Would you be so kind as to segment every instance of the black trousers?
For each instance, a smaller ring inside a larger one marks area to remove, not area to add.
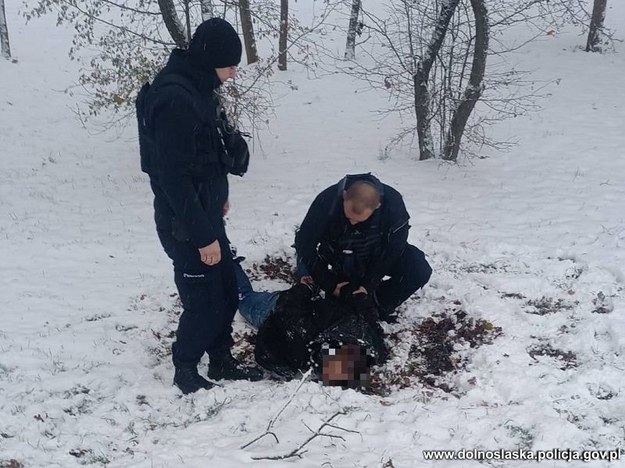
[[[183,308],[179,321],[172,352],[174,365],[178,367],[196,367],[205,352],[209,354],[219,354],[229,349],[232,345],[232,321],[238,307],[238,292],[233,260],[230,252],[228,239],[223,235],[218,239],[221,247],[221,260],[217,265],[209,266],[201,262],[199,251],[189,243],[177,241],[170,233],[159,230],[158,234],[164,249],[173,262],[175,283],[177,287]]]
[[[375,292],[376,300],[382,311],[389,313],[409,298],[412,294],[425,285],[429,281],[432,271],[432,269],[428,263],[423,252],[416,247],[409,244],[402,255],[387,274],[391,278],[381,282]]]

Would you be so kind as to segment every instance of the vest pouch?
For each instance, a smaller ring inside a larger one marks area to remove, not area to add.
[[[205,125],[195,134],[196,142],[196,156],[195,161],[191,166],[191,175],[205,179],[210,179],[215,177],[222,176],[225,172],[223,165],[222,157],[223,151],[215,129],[211,129],[209,125]]]

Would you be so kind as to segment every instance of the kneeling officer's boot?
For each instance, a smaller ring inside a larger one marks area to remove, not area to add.
[[[263,373],[260,369],[253,367],[247,367],[243,366],[233,357],[229,349],[219,353],[211,354],[208,373],[208,377],[213,380],[239,380],[258,381],[263,378]]]
[[[179,367],[175,369],[174,384],[185,394],[193,393],[201,389],[211,389],[214,385],[199,375],[196,367]]]

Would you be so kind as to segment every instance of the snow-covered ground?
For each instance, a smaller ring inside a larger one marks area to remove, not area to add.
[[[397,129],[396,119],[380,120],[372,111],[386,102],[383,92],[356,92],[353,78],[335,75],[312,81],[297,66],[279,78],[293,80],[297,91],[278,91],[276,117],[260,139],[249,174],[232,182],[228,233],[250,264],[272,256],[292,256],[293,232],[316,193],[348,173],[371,171],[403,193],[412,218],[411,241],[426,252],[435,272],[429,285],[404,307],[404,323],[417,323],[455,308],[502,329],[493,342],[474,349],[458,345],[457,354],[467,366],[445,377],[450,393],[419,382],[381,397],[305,383],[272,427],[280,443],[268,436],[245,449],[239,448],[264,432],[269,421],[296,390],[300,382],[225,383],[223,387],[184,397],[171,385],[172,369],[167,350],[178,309],[170,266],[154,233],[149,186],[139,167],[134,126],[119,134],[84,130],[74,114],[75,99],[64,92],[76,79],[77,66],[65,57],[72,35],[47,18],[24,26],[12,1],[7,12],[16,64],[0,59],[0,294],[0,466],[65,467],[89,464],[116,467],[194,467],[285,466],[366,467],[479,466],[478,461],[425,462],[422,449],[533,449],[612,450],[625,448],[625,330],[623,286],[625,279],[625,95],[622,91],[625,59],[619,43],[617,53],[587,54],[575,48],[584,40],[571,32],[545,36],[513,57],[540,80],[555,80],[542,112],[509,121],[495,129],[498,135],[520,140],[510,152],[454,165],[419,161],[399,150],[380,160],[380,150]],[[257,457],[287,454],[310,437],[310,432],[340,410],[333,423],[347,430],[325,428],[336,437],[316,437],[302,457],[284,461],[252,460]],[[490,462],[495,466],[587,466],[583,462],[508,462]],[[614,1],[607,17],[610,26],[625,24],[625,5]],[[391,366],[401,364],[413,342],[398,343]],[[275,281],[259,281],[260,288],[284,287]],[[591,462],[590,466],[617,466],[621,462]],[[237,317],[237,333],[246,328]]]

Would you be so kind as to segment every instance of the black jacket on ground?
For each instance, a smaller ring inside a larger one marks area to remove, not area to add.
[[[204,247],[225,236],[223,224],[223,206],[228,197],[226,155],[218,130],[218,120],[222,113],[214,91],[221,83],[214,71],[205,71],[193,65],[185,51],[176,49],[172,53],[166,66],[156,77],[150,88],[146,99],[147,105],[145,116],[152,131],[155,151],[148,168],[152,188],[155,196],[154,204],[157,229],[169,232],[179,241],[189,241],[197,248]],[[192,92],[179,85],[167,83],[173,74],[181,78],[192,86]]]
[[[397,190],[381,182],[371,174],[347,175],[338,183],[329,187],[320,193],[313,202],[295,237],[295,246],[297,254],[312,276],[316,284],[329,294],[333,292],[337,284],[345,280],[366,288],[368,292],[372,293],[406,248],[409,228],[409,216],[401,195]],[[352,184],[359,180],[368,181],[377,187],[381,195],[381,205],[366,222],[351,225],[343,210],[343,192]]]
[[[312,300],[310,289],[306,285],[299,284],[281,293],[274,311],[260,327],[256,338],[255,355],[257,363],[266,369],[284,377],[293,378],[300,372],[306,372],[311,366],[318,371],[322,360],[321,348],[325,344],[335,347],[348,343],[364,345],[373,364],[382,364],[387,358],[388,353],[383,340],[383,332],[377,321],[377,311],[371,302],[365,295],[361,295],[349,304],[344,304],[332,298]]]

